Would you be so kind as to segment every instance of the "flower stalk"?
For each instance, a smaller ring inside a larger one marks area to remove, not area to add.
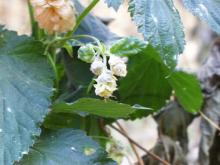
[[[89,5],[79,16],[76,21],[76,23],[73,29],[66,34],[65,37],[69,37],[73,35],[83,20],[89,13],[96,5],[99,1],[100,0],[93,0]]]

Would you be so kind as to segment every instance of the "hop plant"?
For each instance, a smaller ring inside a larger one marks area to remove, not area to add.
[[[49,34],[51,34],[56,33],[54,32],[61,33],[66,32],[72,29],[72,28],[75,24],[76,20],[75,14],[76,12],[73,3],[69,0],[31,0],[31,3],[34,8],[35,12],[35,19],[36,19],[38,23],[40,28],[47,30]]]

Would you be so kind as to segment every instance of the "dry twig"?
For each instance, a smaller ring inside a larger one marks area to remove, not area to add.
[[[149,151],[140,145],[135,141],[129,137],[129,136],[119,129],[113,125],[109,125],[109,126],[124,136],[135,145],[142,150],[147,153],[147,154],[160,162],[165,165],[171,165],[170,163],[162,159],[157,155],[156,155],[153,153]]]
[[[140,165],[144,165],[144,163],[142,159],[139,155],[134,144],[132,142],[132,140],[131,142],[128,138],[128,140],[133,151],[138,161],[138,164]],[[122,131],[126,134],[128,135],[126,131],[125,130],[117,120],[116,122],[117,126],[119,127],[121,131]]]

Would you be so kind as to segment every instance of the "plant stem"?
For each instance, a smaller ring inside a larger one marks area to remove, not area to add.
[[[93,0],[89,5],[79,16],[76,21],[76,24],[72,30],[73,31],[68,32],[65,36],[65,37],[69,37],[72,36],[79,26],[84,18],[85,18],[94,7],[99,1],[100,0]]]
[[[95,37],[88,35],[73,35],[75,36],[71,36],[66,38],[62,38],[62,40],[76,39],[85,38],[89,38],[95,41],[99,47],[102,47],[102,45],[100,41]]]
[[[92,137],[94,139],[103,139],[107,141],[113,142],[113,141],[110,137],[98,136],[89,136]]]
[[[124,136],[135,145],[142,150],[152,157],[160,162],[165,165],[172,165],[170,163],[162,159],[157,155],[149,151],[140,145],[135,141],[132,139],[126,134],[116,127],[112,125],[109,125],[109,126]]]
[[[34,38],[38,40],[39,38],[40,40],[40,35],[39,32],[40,34],[37,22],[35,21],[33,8],[30,2],[30,0],[27,0],[29,13],[31,26],[31,36],[36,37]]]
[[[33,35],[35,28],[34,30],[35,23],[33,11],[33,9],[31,5],[30,0],[27,0],[29,13],[30,20],[32,32],[32,36]]]
[[[47,56],[51,65],[55,75],[55,83],[56,81],[55,85],[58,90],[59,82],[59,77],[56,65],[56,61],[55,63],[54,59],[50,53],[49,52]]]
[[[87,132],[87,129],[86,131],[87,127],[86,121],[85,117],[82,117],[80,121],[80,129]]]
[[[89,85],[87,89],[87,94],[89,94],[95,82],[95,78],[93,78]]]
[[[202,112],[201,111],[199,112],[202,117],[211,125],[215,128],[220,132],[220,127],[217,125],[219,124],[217,124],[213,121],[207,116]]]
[[[47,52],[49,48],[58,42],[60,42],[61,44],[61,46],[63,46],[62,44],[63,44],[67,41],[73,39],[71,40],[75,40],[78,41],[75,39],[84,38],[89,38],[95,41],[99,47],[102,47],[102,45],[100,41],[96,38],[92,36],[88,35],[76,35],[68,37],[67,37],[56,39],[47,44],[47,46],[45,50],[45,52]]]

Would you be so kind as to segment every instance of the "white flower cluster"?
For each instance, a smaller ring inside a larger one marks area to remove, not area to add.
[[[110,54],[109,57],[108,63],[110,67],[110,69],[108,69],[107,63],[105,57],[101,58],[102,57],[96,57],[94,61],[92,63],[90,69],[96,76],[98,76],[96,80],[95,78],[96,83],[94,86],[96,95],[106,98],[112,97],[113,92],[116,90],[117,90],[117,82],[116,84],[117,79],[115,76],[121,77],[125,77],[127,73],[127,67],[126,65],[127,59],[123,58]]]

